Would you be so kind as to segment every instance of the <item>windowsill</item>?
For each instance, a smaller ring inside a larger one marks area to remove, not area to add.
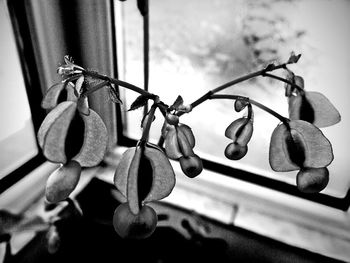
[[[46,181],[48,177],[59,165],[48,162],[45,162],[30,173],[10,188],[0,195],[0,207],[2,210],[6,210],[14,214],[24,213],[27,216],[40,216],[43,218],[47,218],[47,212],[44,211],[44,194]],[[34,238],[36,234],[34,231],[25,231],[27,232],[16,233],[12,236],[10,241],[12,254],[16,254],[20,250]],[[96,174],[97,167],[83,170],[81,177],[77,186],[70,196],[72,198],[79,194]],[[2,263],[5,251],[6,243],[0,243],[0,263]],[[58,213],[60,208],[56,209]]]
[[[176,174],[176,186],[170,195],[162,201],[188,209],[223,223],[233,225],[279,241],[295,247],[301,248],[333,258],[340,260],[347,261],[350,257],[350,213],[346,212],[309,201],[255,185],[208,171],[204,171],[201,175],[194,179],[187,178],[181,171],[178,163],[171,161]],[[101,173],[96,177],[113,184],[114,169],[107,168],[105,173]],[[113,165],[115,165],[125,148],[120,147],[115,150]]]
[[[198,178],[190,179],[183,175],[177,162],[172,162],[176,175],[177,184],[173,191],[164,201],[196,212],[210,218],[226,224],[232,224],[236,226],[285,243],[289,245],[309,250],[326,256],[345,261],[350,258],[350,252],[348,248],[350,244],[350,213],[345,212],[271,190],[207,171],[203,172]],[[15,213],[20,213],[39,214],[43,212],[43,194],[47,176],[58,166],[47,162],[42,165],[1,195],[0,202],[0,207]],[[114,167],[109,167],[102,169],[98,167],[85,170],[77,187],[70,197],[74,198],[89,183],[92,178],[96,177],[111,184],[113,183]],[[14,254],[33,238],[33,233],[26,233],[10,240]],[[112,156],[114,166],[125,148],[118,147]]]

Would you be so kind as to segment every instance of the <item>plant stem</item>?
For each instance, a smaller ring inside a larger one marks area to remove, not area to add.
[[[236,95],[222,94],[218,94],[216,95],[211,95],[209,99],[222,99],[241,100],[248,101],[252,104],[267,112],[277,118],[282,122],[284,123],[288,123],[289,119],[285,117],[284,117],[273,110],[262,104],[254,100],[249,98]]]
[[[144,75],[144,90],[147,91],[149,90],[148,85],[149,87],[149,12],[143,16],[143,51],[144,59],[143,57]],[[144,116],[148,111],[148,102],[144,107]],[[145,5],[147,5],[147,10],[148,8],[148,1],[145,1]]]
[[[83,73],[85,76],[89,76],[95,78],[107,81],[114,84],[121,86],[127,89],[132,90],[142,95],[154,95],[144,90],[134,85],[127,82],[122,81],[114,78],[109,77],[105,75],[102,75],[96,72],[90,71],[83,71]]]
[[[107,85],[108,83],[109,85],[109,81],[104,81],[100,83],[95,86],[94,86],[90,89],[89,89],[85,92],[81,94],[82,97],[86,97],[90,94]]]
[[[154,116],[156,108],[157,109],[158,106],[157,103],[154,103],[151,107],[150,111],[148,113],[146,125],[143,129],[142,138],[141,136],[140,142],[146,142],[148,140],[150,128],[153,121]]]
[[[216,88],[206,93],[202,96],[190,104],[192,109],[207,100],[214,94],[219,92],[229,87],[245,81],[256,77],[266,75],[268,71],[272,71],[283,68],[286,68],[286,63],[282,63],[284,64],[276,65],[271,65],[264,69],[248,74],[238,78],[219,86]],[[180,117],[183,113],[183,112],[178,114]]]
[[[290,81],[281,77],[268,73],[265,73],[261,76],[266,77],[267,77],[275,79],[281,81],[290,85],[293,87],[297,88],[299,91],[304,90],[301,87]]]

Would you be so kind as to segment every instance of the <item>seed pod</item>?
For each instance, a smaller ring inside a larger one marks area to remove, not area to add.
[[[302,192],[309,193],[317,193],[323,190],[327,185],[329,181],[329,172],[327,168],[325,167],[321,167],[323,168],[303,168],[298,172],[297,177],[297,185],[298,189]]]
[[[243,158],[246,154],[248,150],[248,146],[246,145],[241,145],[235,142],[233,143],[228,144],[225,150],[225,155],[228,159],[233,160],[238,160]]]
[[[45,195],[48,202],[55,203],[65,200],[71,193],[76,187],[79,181],[81,172],[81,167],[79,163],[75,161],[70,161],[54,171],[49,177],[46,183]]]
[[[179,121],[179,117],[177,115],[169,113],[167,113],[165,118],[168,124],[173,125],[178,125]]]
[[[202,160],[196,155],[192,155],[194,156],[190,156],[186,157],[184,156],[179,159],[180,164],[181,168],[185,175],[186,175],[191,178],[193,178],[200,174],[202,172],[203,168]]]
[[[139,213],[135,215],[130,209],[128,203],[123,203],[117,207],[114,213],[113,220],[113,225],[115,230],[119,236],[123,238],[142,239],[149,237],[155,231],[157,224],[157,215],[153,208],[145,205],[141,209]]]
[[[242,117],[237,119],[230,124],[225,131],[225,136],[230,139],[231,139],[238,144],[243,145],[247,145],[247,144],[250,140],[252,136],[253,130],[253,123],[247,118]]]

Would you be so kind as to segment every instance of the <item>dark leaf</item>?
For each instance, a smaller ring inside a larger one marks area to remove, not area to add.
[[[318,92],[305,92],[304,95],[292,96],[289,99],[289,115],[290,119],[295,120],[299,119],[304,120],[311,123],[320,128],[324,127],[328,127],[333,125],[337,123],[342,119],[338,111],[330,101],[322,94]]]
[[[123,104],[119,96],[119,92],[116,90],[118,89],[116,89],[111,86],[109,86],[108,89],[109,93],[109,97],[112,102],[114,103],[118,103]]]
[[[287,64],[292,64],[297,63],[301,56],[301,54],[296,55],[294,54],[296,53],[292,52],[287,62]]]
[[[268,64],[265,69],[265,73],[266,72],[273,70],[275,67],[275,66],[272,62],[271,64]]]
[[[137,109],[146,105],[149,99],[153,98],[154,97],[150,94],[144,94],[139,96],[135,99],[135,100],[131,105],[129,110],[128,111],[136,110]]]
[[[143,16],[147,15],[149,11],[148,4],[148,0],[137,0],[137,6],[142,16]]]
[[[234,104],[234,108],[236,112],[239,112],[243,110],[249,103],[247,100],[236,100]]]
[[[172,108],[176,109],[182,105],[183,103],[184,102],[182,97],[181,96],[180,94],[176,99],[172,106],[170,107],[174,107]]]

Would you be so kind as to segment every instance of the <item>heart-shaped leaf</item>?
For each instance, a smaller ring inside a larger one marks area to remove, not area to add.
[[[183,156],[183,155],[180,149],[178,141],[177,134],[175,126],[171,126],[169,125],[167,133],[165,137],[164,144],[165,151],[167,156],[170,158],[175,160]]]
[[[81,167],[91,167],[99,164],[102,160],[105,154],[107,148],[108,138],[108,134],[107,129],[103,121],[99,115],[94,111],[90,109],[89,115],[80,114],[83,120],[85,125],[84,137],[84,141],[80,152],[72,159],[80,163]]]
[[[177,128],[177,129],[182,131],[186,137],[188,141],[190,146],[193,148],[195,147],[195,138],[191,128],[188,125],[184,124],[180,124]]]
[[[138,146],[137,146],[129,168],[127,180],[127,198],[130,209],[132,213],[136,215],[139,213],[140,209],[140,202],[138,192],[139,191],[138,187],[138,180],[140,164],[142,156],[142,151],[143,151],[142,147]]]
[[[299,120],[294,120],[289,123],[294,141],[299,141],[303,142],[305,151],[305,158],[303,166],[309,168],[320,168],[328,166],[332,162],[334,157],[331,144],[327,138],[324,135],[320,129],[313,125],[305,121]]]
[[[327,138],[323,135],[322,131],[315,126],[305,121],[299,120],[289,121],[288,128],[284,123],[276,127],[271,137],[269,157],[270,165],[273,170],[282,172],[287,171],[297,170],[300,168],[319,168],[328,166],[333,161],[333,154],[331,145]]]
[[[192,148],[190,143],[185,134],[179,127],[176,127],[177,139],[180,151],[181,151],[182,155],[186,157],[193,156],[195,155]]]
[[[132,148],[127,149],[123,154],[116,169],[114,176],[114,184],[119,191],[126,197],[127,195],[127,186],[129,169],[132,161],[135,154],[136,147],[132,147]]]
[[[78,98],[78,94],[75,88],[75,87],[72,82],[68,82],[66,86],[67,97],[66,100],[69,101],[77,102]]]
[[[42,148],[44,156],[50,161],[58,163],[66,163],[65,146],[65,141],[70,122],[73,118],[76,111],[77,104],[71,101],[67,101],[61,103],[55,107],[52,111],[50,111],[42,123],[37,135],[38,139],[39,146]]]
[[[247,145],[251,138],[253,133],[253,124],[251,120],[247,118],[243,117],[241,117],[232,122],[226,129],[225,132],[225,136],[228,138],[241,145]]]
[[[80,76],[75,83],[75,89],[77,94],[81,94],[83,90],[83,86],[85,78],[83,77],[85,76]]]
[[[77,101],[77,108],[80,114],[85,115],[87,115],[87,117],[90,113],[90,111],[88,103],[87,97],[80,97]]]
[[[152,167],[153,173],[152,175],[153,177],[152,185],[150,190],[144,201],[147,202],[158,200],[160,200],[164,198],[170,194],[175,185],[175,175],[171,165],[168,159],[165,155],[163,151],[158,148],[148,146],[151,144],[147,144],[148,147],[145,147],[144,155],[149,161]]]
[[[131,105],[129,110],[127,111],[130,111],[135,110],[146,105],[148,101],[148,100],[154,98],[154,95],[150,94],[143,94],[139,96],[135,99],[135,100]]]
[[[288,140],[291,136],[290,131],[285,124],[279,124],[274,130],[272,134],[270,142],[269,155],[269,162],[271,167],[274,171],[283,172],[298,170],[299,166],[293,162],[290,156],[288,148]]]
[[[290,119],[294,120],[298,120],[298,119],[307,121],[313,124],[318,127],[326,127],[331,126],[339,122],[341,119],[340,115],[338,111],[328,99],[322,94],[318,92],[305,92],[304,95],[300,94],[297,96],[293,96],[289,97],[289,115]]]
[[[45,192],[46,200],[51,203],[56,203],[65,200],[72,192],[76,187],[79,181],[81,173],[81,167],[79,163],[75,161],[70,161],[54,171],[49,177],[46,183],[46,187]]]
[[[50,110],[57,106],[58,99],[61,93],[64,88],[64,83],[60,82],[61,83],[57,83],[52,86],[47,90],[41,103],[41,107],[44,109]]]

